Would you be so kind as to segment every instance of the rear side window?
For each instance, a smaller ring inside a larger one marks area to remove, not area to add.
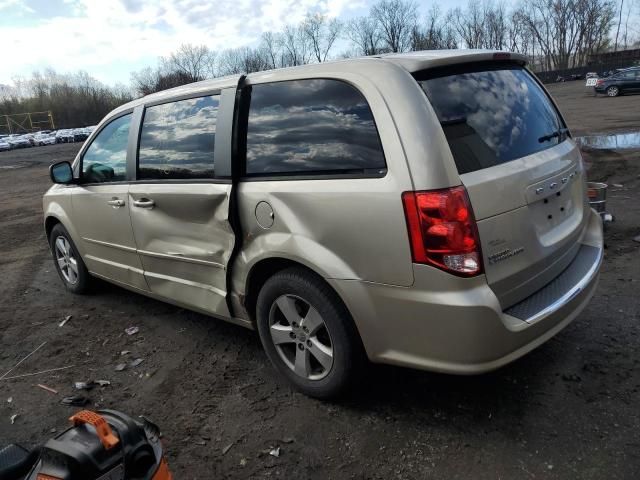
[[[100,183],[122,181],[126,181],[126,161],[129,129],[131,121],[131,114],[126,114],[112,121],[103,128],[94,139],[84,154],[82,160],[82,180],[86,183]]]
[[[214,177],[214,148],[217,116],[220,96],[209,96],[178,101],[146,108],[140,138],[138,158],[138,179],[205,179]]]
[[[246,156],[246,173],[250,175],[280,175],[360,173],[381,174],[386,167],[381,144],[371,110],[365,98],[357,89],[341,81],[325,79],[311,79],[262,84],[252,86],[247,131]]]
[[[417,75],[417,79],[428,97],[442,126],[460,175],[501,164],[532,154],[556,145],[563,140],[562,124],[557,111],[545,92],[526,70],[518,66],[505,65],[490,67],[485,65],[460,71],[431,74],[427,71]]]
[[[623,72],[616,75],[615,78],[617,78],[625,80],[632,80],[636,79],[637,72],[633,71],[626,71],[628,72]]]

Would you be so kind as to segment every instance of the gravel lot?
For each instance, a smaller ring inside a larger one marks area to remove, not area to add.
[[[74,394],[73,382],[108,378],[112,385],[89,392],[94,407],[109,407],[152,418],[163,428],[170,465],[177,479],[256,478],[327,478],[557,479],[635,479],[640,475],[640,336],[640,244],[632,241],[640,232],[640,150],[585,152],[591,178],[621,185],[610,190],[609,208],[618,218],[606,232],[607,251],[599,289],[587,310],[557,337],[515,363],[493,373],[474,377],[455,377],[374,365],[365,386],[343,403],[322,403],[292,391],[274,372],[263,353],[255,333],[103,284],[92,296],[74,296],[65,291],[54,270],[42,228],[41,196],[49,185],[47,166],[54,161],[72,158],[79,145],[65,144],[0,153],[0,242],[3,250],[0,259],[0,375],[43,342],[47,344],[18,368],[16,374],[72,365],[69,369],[39,376],[0,381],[0,445],[15,441],[31,447],[51,436],[51,428],[62,429],[74,409],[60,405],[60,398]],[[581,81],[550,86],[574,133],[582,134],[638,128],[640,97],[595,98],[587,93]],[[116,373],[114,365],[137,357],[145,359],[140,366]],[[141,327],[138,335],[124,335],[124,329],[133,325]],[[37,382],[58,390],[56,395],[35,387]],[[267,454],[272,447],[280,447],[280,457]],[[61,328],[57,324],[71,314],[71,319]]]

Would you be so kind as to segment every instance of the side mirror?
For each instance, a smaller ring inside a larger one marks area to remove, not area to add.
[[[74,183],[73,172],[71,165],[68,161],[64,161],[53,164],[49,168],[50,177],[53,183],[60,184],[70,184]]]

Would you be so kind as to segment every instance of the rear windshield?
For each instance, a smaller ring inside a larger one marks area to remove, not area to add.
[[[415,76],[428,97],[442,126],[460,174],[466,173],[494,166],[538,152],[556,145],[564,139],[564,126],[554,106],[545,92],[526,70],[519,66],[511,65],[477,65],[444,70],[422,72]]]

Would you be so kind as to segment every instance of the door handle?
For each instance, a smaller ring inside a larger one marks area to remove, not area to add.
[[[115,198],[114,199],[107,201],[107,204],[111,206],[115,209],[122,207],[125,205],[125,202],[122,200]]]
[[[148,209],[152,209],[155,205],[155,204],[154,200],[149,199],[145,198],[141,198],[143,199],[133,201],[133,205],[136,207]]]

